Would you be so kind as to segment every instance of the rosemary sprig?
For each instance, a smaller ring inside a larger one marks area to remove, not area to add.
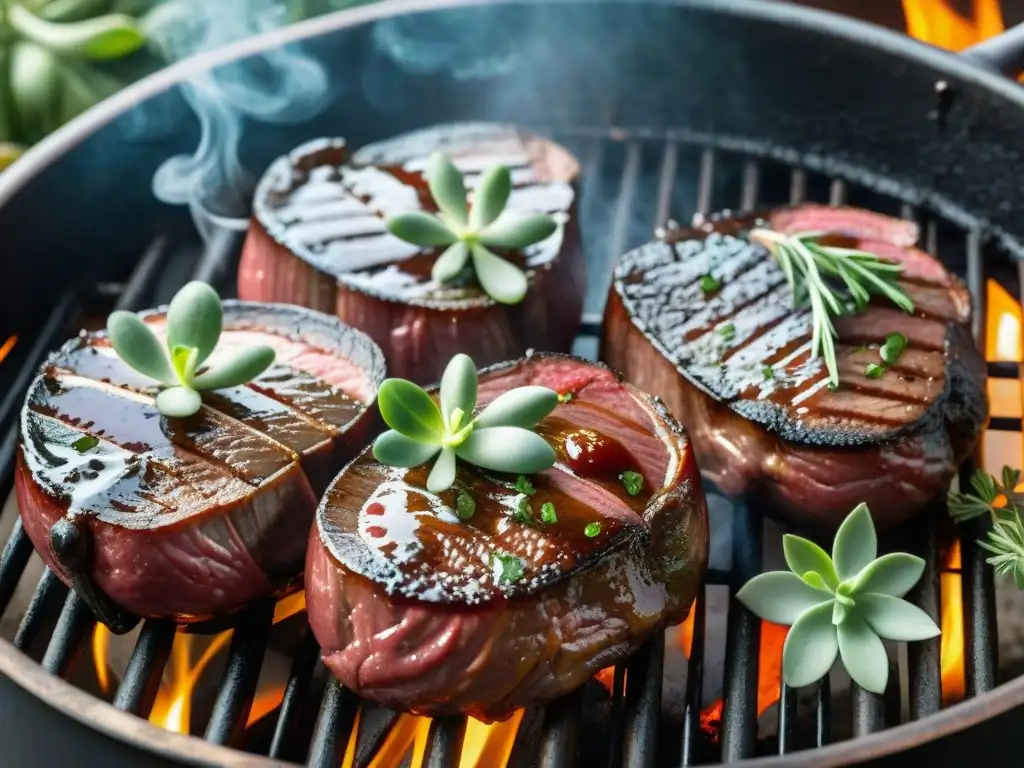
[[[948,511],[955,521],[962,522],[988,514],[994,524],[985,539],[977,543],[993,555],[986,560],[1000,577],[1013,579],[1018,589],[1024,590],[1024,523],[1021,518],[1021,513],[1024,508],[1024,494],[1016,491],[1022,475],[1020,471],[1004,466],[1000,480],[981,470],[976,470],[970,481],[973,494],[950,492],[948,498]]]
[[[829,386],[836,387],[839,382],[835,345],[837,334],[833,320],[840,316],[858,314],[865,309],[872,295],[881,295],[906,312],[913,312],[914,304],[895,282],[902,269],[901,265],[886,261],[871,253],[855,249],[822,245],[819,241],[824,232],[803,232],[787,234],[767,229],[754,229],[749,238],[762,244],[774,255],[793,291],[795,307],[810,306],[812,325],[811,358],[823,357],[829,376]]]

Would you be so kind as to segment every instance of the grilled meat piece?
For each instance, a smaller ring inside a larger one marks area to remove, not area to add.
[[[823,528],[837,526],[856,503],[868,502],[880,526],[892,525],[914,514],[950,482],[956,468],[972,450],[986,420],[985,365],[970,336],[971,298],[962,283],[935,259],[913,247],[918,235],[915,224],[856,209],[807,205],[754,216],[718,217],[700,227],[670,232],[664,242],[653,242],[625,255],[616,271],[605,315],[601,356],[642,388],[661,396],[691,434],[703,472],[728,495],[751,494],[770,512]],[[903,312],[883,298],[875,299],[862,314],[837,321],[838,390],[829,390],[823,359],[810,360],[810,310],[792,308],[792,293],[778,264],[763,246],[748,241],[747,232],[756,224],[787,233],[806,231],[825,232],[834,243],[852,246],[904,265],[900,285],[915,304],[913,315]],[[880,362],[879,345],[894,331],[904,334],[910,344],[895,364],[878,379],[865,376],[866,365]],[[722,287],[705,295],[700,277],[710,273]]]
[[[585,280],[577,217],[579,163],[565,150],[554,143],[506,126],[473,122],[436,127],[409,134],[350,153],[343,140],[319,140],[304,145],[272,164],[257,189],[252,221],[239,272],[238,293],[244,299],[293,303],[331,313],[366,332],[383,348],[391,375],[428,383],[439,380],[445,362],[458,352],[465,352],[482,365],[518,357],[530,348],[569,352],[579,326]],[[452,283],[439,284],[430,279],[431,267],[444,248],[424,248],[402,241],[385,230],[386,217],[413,209],[437,211],[422,174],[428,159],[436,150],[446,153],[464,174],[470,191],[484,170],[499,163],[510,168],[513,184],[508,209],[553,214],[562,224],[553,236],[521,251],[500,253],[527,271],[529,287],[523,302],[510,306],[497,303],[481,290],[470,267]]]
[[[328,667],[350,690],[394,708],[436,716],[464,712],[486,721],[507,717],[515,708],[541,704],[576,688],[601,669],[624,658],[663,627],[685,618],[704,572],[708,554],[708,521],[700,479],[686,434],[662,406],[603,366],[561,355],[534,355],[481,373],[480,406],[513,387],[535,384],[573,395],[537,427],[560,456],[554,468],[531,476],[534,494],[517,491],[514,477],[484,472],[460,462],[456,485],[437,496],[424,491],[427,469],[399,470],[378,464],[367,449],[336,478],[320,506],[309,549],[306,580],[308,616]],[[464,521],[455,516],[460,492],[475,499],[475,513]],[[618,476],[627,469],[643,475],[632,496]]]
[[[254,599],[288,590],[301,574],[309,531],[319,497],[335,473],[377,433],[379,417],[371,405],[384,375],[383,354],[366,336],[325,315],[291,306],[224,302],[224,332],[209,362],[212,367],[234,348],[264,344],[276,348],[276,363],[249,385],[203,393],[204,409],[189,418],[167,418],[156,411],[154,382],[125,364],[112,350],[105,333],[81,334],[49,359],[32,386],[22,412],[21,449],[15,486],[24,528],[47,565],[69,585],[85,577],[116,605],[140,616],[194,622],[233,611]],[[90,535],[92,559],[82,574],[69,569],[51,547],[50,529],[61,520],[70,520]],[[164,313],[160,309],[143,316],[158,335],[163,336]]]

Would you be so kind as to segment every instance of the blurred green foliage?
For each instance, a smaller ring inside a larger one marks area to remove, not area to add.
[[[74,117],[131,82],[165,65],[159,49],[147,40],[147,18],[156,6],[177,0],[0,0],[0,171],[12,162],[24,150]],[[297,21],[362,3],[368,0],[277,0],[291,21]],[[221,0],[203,0],[214,4]]]

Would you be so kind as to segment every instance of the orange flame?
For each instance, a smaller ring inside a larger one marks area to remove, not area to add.
[[[947,554],[945,563],[940,576],[941,613],[940,622],[941,635],[940,648],[941,688],[944,702],[948,703],[962,698],[965,692],[964,635],[960,547],[958,541],[954,541]]]
[[[109,695],[111,688],[110,672],[108,665],[108,659],[111,634],[104,624],[97,623],[94,629],[92,645],[95,670],[98,683],[103,696]]]
[[[907,33],[914,38],[948,50],[959,51],[1001,32],[1005,29],[999,0],[972,0],[972,15],[970,19],[962,17],[946,0],[902,0]]]
[[[762,620],[759,648],[758,665],[757,709],[758,717],[779,700],[782,677],[782,651],[788,631],[787,627]],[[700,728],[715,741],[719,740],[724,702],[719,698],[700,713]]]
[[[228,643],[232,634],[230,630],[215,636],[198,660],[193,665],[191,657],[194,639],[192,635],[179,631],[175,637],[171,652],[169,669],[165,671],[165,680],[159,690],[149,718],[150,722],[161,727],[178,733],[189,734],[191,729],[191,708],[193,692],[204,670],[220,649]]]
[[[459,764],[459,768],[504,768],[508,763],[524,714],[524,710],[518,710],[506,721],[487,724],[471,718],[467,722]],[[431,719],[402,713],[394,724],[372,760],[368,768],[397,768],[412,750],[411,768],[423,768],[426,764],[426,757]]]
[[[2,362],[10,353],[17,342],[17,336],[10,336],[0,347],[0,362]]]
[[[306,607],[305,592],[302,590],[285,597],[278,601],[275,607],[273,622],[275,624],[279,623],[301,612],[305,611]]]

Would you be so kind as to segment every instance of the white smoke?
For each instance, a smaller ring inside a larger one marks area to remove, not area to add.
[[[312,118],[328,104],[330,93],[328,75],[321,63],[292,45],[203,72],[182,86],[182,94],[200,121],[201,137],[193,154],[171,157],[160,166],[152,180],[153,193],[159,200],[174,205],[188,205],[200,233],[208,242],[218,228],[246,229],[253,179],[239,158],[244,119],[273,124],[302,123]],[[167,0],[150,13],[145,23],[147,33],[168,61],[176,61],[283,26],[288,21],[286,8],[276,0]]]

